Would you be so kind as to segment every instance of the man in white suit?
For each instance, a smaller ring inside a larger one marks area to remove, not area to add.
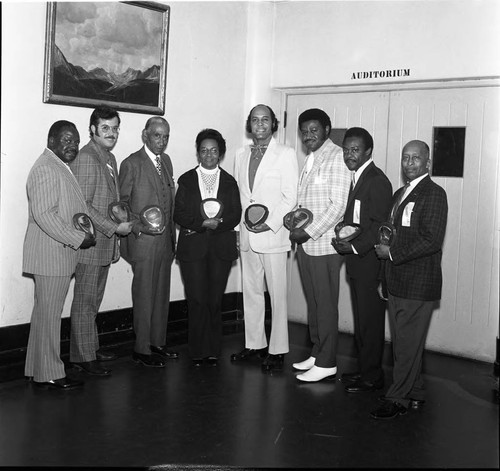
[[[298,166],[295,152],[292,148],[279,144],[272,136],[279,126],[274,112],[270,107],[261,104],[254,107],[247,118],[246,131],[252,135],[253,144],[240,149],[236,152],[234,177],[239,185],[243,216],[240,226],[240,247],[243,283],[243,298],[245,325],[245,347],[242,351],[231,356],[232,361],[244,361],[254,357],[264,358],[262,369],[267,372],[283,369],[284,354],[288,353],[287,295],[286,272],[287,253],[291,246],[288,236],[288,232],[283,226],[283,216],[294,208],[297,196]],[[247,227],[244,221],[244,213],[250,204],[262,204],[268,208],[269,214],[264,222],[252,228]],[[268,348],[265,326],[264,278],[266,281],[271,301],[272,317],[272,325]]]
[[[66,377],[63,363],[60,357],[60,339],[61,315],[71,278],[75,271],[78,250],[87,248],[95,244],[95,238],[87,233],[76,229],[73,224],[73,216],[77,213],[87,213],[87,205],[79,185],[68,165],[75,159],[78,153],[80,139],[78,131],[73,123],[66,121],[56,121],[49,130],[47,147],[32,167],[27,180],[27,187],[29,210],[28,227],[24,242],[23,261],[23,272],[33,275],[35,283],[35,299],[31,322],[25,369],[25,375],[34,381],[34,385],[56,389],[65,390],[81,386],[82,382]]]

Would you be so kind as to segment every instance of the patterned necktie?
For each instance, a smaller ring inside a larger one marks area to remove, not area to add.
[[[406,191],[410,185],[410,182],[407,182],[404,186],[397,199],[392,209],[391,213],[390,222],[393,223],[395,219],[396,213],[401,203],[406,192]]]
[[[108,160],[106,164],[110,174],[113,180],[115,179],[113,167],[110,161]]]
[[[156,157],[156,169],[160,177],[162,175],[161,164],[160,157],[158,154]]]
[[[256,153],[255,151],[259,151],[257,152],[261,155],[259,156],[262,157],[267,149],[268,145],[250,145],[250,146],[252,153],[252,157],[257,158],[259,157]]]

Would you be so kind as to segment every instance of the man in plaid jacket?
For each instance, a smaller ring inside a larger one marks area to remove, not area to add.
[[[388,293],[388,315],[390,323],[393,347],[393,381],[386,394],[384,404],[378,409],[372,412],[371,416],[376,419],[392,419],[405,414],[408,408],[418,409],[424,405],[424,386],[421,374],[422,357],[432,313],[436,302],[441,298],[442,280],[441,263],[443,242],[446,228],[448,207],[446,194],[444,190],[430,179],[428,173],[431,163],[429,148],[425,142],[414,140],[405,145],[402,152],[402,171],[408,183],[394,194],[391,220],[396,230],[396,236],[390,245],[375,245],[378,258],[387,260],[385,273]]]
[[[120,119],[117,110],[104,106],[99,106],[92,112],[89,128],[91,139],[80,151],[77,158],[69,165],[81,188],[88,207],[88,213],[94,224],[96,231],[96,245],[90,249],[79,252],[75,276],[74,297],[71,310],[70,360],[77,368],[91,375],[106,376],[111,372],[101,366],[98,361],[113,360],[117,355],[99,350],[98,332],[95,320],[103,297],[110,264],[118,260],[119,254],[117,235],[125,235],[130,233],[132,222],[117,223],[110,219],[108,212],[109,204],[120,200],[118,190],[118,171],[115,157],[111,152],[118,139]]]
[[[293,364],[294,368],[305,372],[296,376],[299,381],[314,382],[326,379],[334,379],[337,371],[336,357],[338,333],[338,309],[339,275],[342,258],[331,245],[335,226],[344,216],[351,179],[350,172],[344,163],[342,149],[330,140],[331,121],[326,113],[319,109],[310,109],[299,115],[299,124],[302,140],[309,153],[299,179],[298,196],[298,205],[313,212],[313,222],[305,228],[294,229],[290,234],[290,239],[299,245],[297,252],[300,273],[307,303],[309,330],[313,347],[310,357],[304,361]]]

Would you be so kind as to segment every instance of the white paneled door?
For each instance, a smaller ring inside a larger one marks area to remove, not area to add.
[[[374,159],[376,164],[386,172],[395,190],[401,186],[400,157],[402,146],[411,139],[422,139],[432,147],[433,127],[466,127],[464,177],[432,177],[447,192],[449,208],[447,231],[443,251],[443,294],[441,302],[433,316],[427,343],[429,349],[487,361],[494,361],[499,311],[499,247],[500,211],[498,185],[500,181],[499,146],[499,88],[492,86],[390,91],[379,93],[368,92],[288,95],[286,108],[289,121],[284,135],[286,143],[296,148],[300,164],[304,163],[304,153],[297,131],[297,116],[306,109],[316,107],[325,110],[331,118],[333,128],[363,127],[372,133],[374,140]],[[296,263],[291,259],[290,264],[290,284],[289,295],[290,319],[307,323],[305,305]],[[343,331],[352,332],[353,324],[348,288],[343,268],[341,279],[339,328]]]

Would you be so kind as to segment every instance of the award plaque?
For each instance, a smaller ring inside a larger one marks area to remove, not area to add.
[[[76,213],[73,217],[73,223],[75,228],[83,232],[88,233],[95,238],[95,229],[92,221],[88,215],[84,213]]]
[[[359,224],[352,223],[348,224],[343,222],[339,222],[334,229],[336,236],[337,242],[345,241],[346,242],[350,241],[357,237],[361,232],[362,230]]]
[[[207,198],[202,201],[200,207],[202,215],[204,219],[216,218],[220,217],[222,213],[224,208],[223,203],[219,200],[215,198]]]
[[[108,213],[110,217],[114,222],[119,224],[123,222],[130,222],[130,209],[127,203],[123,202],[112,202],[108,207]]]
[[[253,204],[248,206],[245,212],[245,217],[244,215],[245,222],[248,227],[252,229],[256,226],[265,222],[269,214],[269,211],[267,207],[261,204]]]
[[[312,222],[313,218],[312,212],[305,208],[300,207],[295,210],[288,213],[284,216],[283,221],[284,226],[290,231],[297,228],[304,228],[308,226]]]
[[[380,226],[378,230],[378,234],[379,244],[384,245],[391,245],[396,235],[396,230],[393,224],[389,222],[385,222]]]
[[[140,216],[140,220],[144,227],[143,232],[153,235],[162,233],[165,227],[165,218],[164,214],[162,210],[159,206],[153,205],[148,205],[141,211]]]

